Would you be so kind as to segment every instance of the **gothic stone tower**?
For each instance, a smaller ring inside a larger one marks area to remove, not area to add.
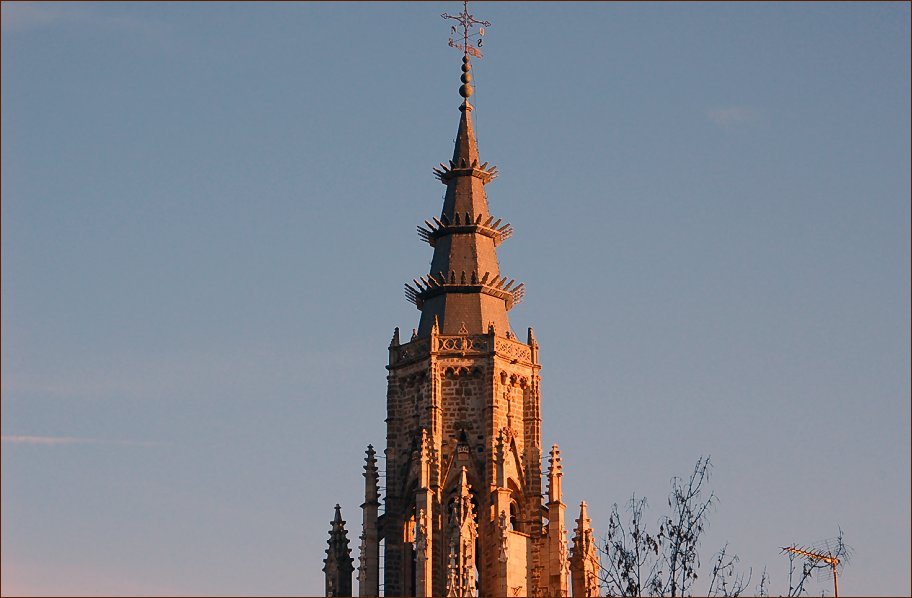
[[[434,249],[430,272],[406,287],[406,295],[421,311],[420,323],[407,342],[401,342],[398,327],[389,346],[385,512],[380,516],[379,476],[373,447],[368,447],[365,469],[365,495],[358,575],[360,596],[379,596],[381,566],[385,596],[567,596],[572,585],[574,596],[598,596],[598,563],[585,506],[578,520],[572,557],[568,550],[560,450],[552,446],[547,471],[547,497],[543,497],[543,487],[538,344],[530,327],[523,342],[512,333],[507,312],[522,299],[524,286],[501,275],[495,249],[512,234],[512,227],[490,215],[485,188],[497,175],[496,168],[480,162],[472,120],[469,50],[464,50],[461,116],[452,159],[434,172],[446,189],[441,215],[418,229],[420,236]],[[471,26],[471,17],[465,10],[461,24]]]

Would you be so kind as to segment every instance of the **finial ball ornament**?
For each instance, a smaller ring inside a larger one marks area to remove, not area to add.
[[[473,92],[473,88],[467,84],[463,84],[459,89],[459,93],[461,97],[466,98],[470,97]]]
[[[469,73],[465,73],[460,78],[463,83],[469,83],[472,79],[471,75]]]

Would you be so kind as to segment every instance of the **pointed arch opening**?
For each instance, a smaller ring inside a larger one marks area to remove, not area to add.
[[[512,478],[507,479],[507,487],[510,492],[510,503],[509,524],[511,530],[520,532],[527,533],[527,524],[525,514],[523,495],[518,483]]]

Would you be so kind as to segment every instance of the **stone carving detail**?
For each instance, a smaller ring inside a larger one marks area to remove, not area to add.
[[[498,520],[498,525],[501,537],[500,548],[498,559],[500,563],[506,563],[508,559],[508,524],[506,512],[502,510]]]
[[[477,353],[483,353],[489,351],[488,339],[482,335],[475,335],[473,336],[441,336],[437,338],[437,345],[436,350],[442,352]]]
[[[415,549],[418,554],[419,558],[424,558],[427,545],[427,518],[424,509],[420,509],[418,515],[418,521],[416,527]]]
[[[498,340],[495,345],[496,351],[500,355],[525,361],[531,362],[532,358],[531,353],[531,349],[527,346],[523,344],[504,340]]]
[[[357,579],[360,584],[364,584],[367,579],[367,565],[365,557],[366,551],[366,540],[364,535],[360,535],[361,542],[359,547],[360,553],[360,563],[358,569]]]
[[[450,507],[449,530],[450,535],[446,595],[458,597],[477,596],[477,583],[475,571],[475,542],[478,536],[474,508],[471,500],[470,487],[467,481],[466,468],[462,467],[456,495]]]
[[[441,353],[456,353],[461,355],[489,353],[493,348],[501,357],[528,362],[532,362],[532,352],[530,347],[522,343],[505,339],[496,339],[492,348],[489,335],[437,335],[435,345],[431,347],[429,338],[414,338],[408,343],[400,345],[393,349],[394,363],[407,361],[425,356],[432,350]]]
[[[409,360],[427,355],[429,347],[429,340],[425,338],[423,339],[415,339],[414,336],[412,341],[406,344],[400,345],[398,349],[394,354],[396,356],[395,361],[396,362],[410,361]]]

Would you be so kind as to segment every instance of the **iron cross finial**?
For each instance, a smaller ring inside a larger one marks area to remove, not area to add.
[[[462,42],[460,43],[455,39],[459,32],[456,25],[451,27],[451,35],[449,39],[449,45],[463,51],[465,56],[470,55],[477,58],[482,58],[482,53],[479,48],[483,45],[482,39],[485,34],[485,28],[491,26],[490,22],[476,19],[468,11],[468,0],[464,0],[464,8],[463,12],[456,15],[451,15],[445,12],[440,16],[445,19],[451,19],[457,21],[462,30]],[[476,25],[480,25],[478,33],[472,33],[471,30]],[[476,40],[478,41],[470,44],[470,40]]]
[[[449,46],[457,48],[463,51],[463,60],[461,81],[463,83],[459,90],[460,95],[464,98],[463,106],[459,109],[471,110],[468,99],[474,91],[470,83],[472,79],[470,72],[470,67],[469,55],[478,58],[482,58],[482,53],[479,49],[482,45],[486,27],[491,27],[491,22],[476,19],[468,11],[468,0],[464,0],[464,11],[456,15],[442,14],[441,18],[456,20],[462,28],[462,43],[457,42],[454,38],[459,34],[457,26],[451,26],[451,35],[449,39]],[[478,33],[472,33],[471,28],[476,25],[480,25]]]

